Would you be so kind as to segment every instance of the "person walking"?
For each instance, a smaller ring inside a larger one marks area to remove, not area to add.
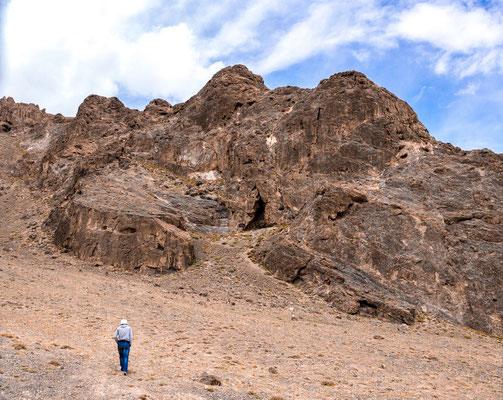
[[[130,349],[133,339],[133,335],[132,328],[128,325],[128,321],[122,318],[120,326],[116,330],[114,334],[114,338],[118,345],[118,349],[120,361],[121,371],[123,371],[124,375],[127,375],[128,367],[128,360]]]

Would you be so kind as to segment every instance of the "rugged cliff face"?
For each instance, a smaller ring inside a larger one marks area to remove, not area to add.
[[[54,196],[54,210],[48,223],[55,232],[55,243],[81,257],[134,269],[152,269],[160,272],[188,267],[194,256],[191,232],[203,234],[281,226],[250,253],[253,258],[277,276],[323,298],[348,313],[365,314],[408,323],[413,322],[418,312],[427,312],[489,332],[503,333],[503,212],[503,156],[484,150],[467,152],[433,139],[407,104],[354,70],[333,75],[313,89],[286,87],[269,90],[261,78],[241,65],[220,70],[191,100],[174,106],[161,99],[153,100],[143,112],[126,108],[118,99],[89,96],[80,107],[75,119],[49,115],[32,105],[15,104],[11,99],[0,99],[0,126],[5,134],[22,136],[26,154],[13,171],[27,180],[33,187]]]

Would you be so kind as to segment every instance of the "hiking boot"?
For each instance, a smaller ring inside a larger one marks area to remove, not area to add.
[[[127,375],[127,372],[124,372],[124,375]]]

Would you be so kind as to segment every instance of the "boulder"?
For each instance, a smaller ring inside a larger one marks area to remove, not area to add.
[[[190,234],[183,230],[179,220],[162,216],[152,216],[135,213],[120,213],[101,208],[92,208],[76,201],[72,201],[63,208],[57,210],[51,217],[57,222],[54,238],[55,244],[62,248],[70,251],[77,256],[86,260],[97,261],[131,270],[150,271],[161,273],[183,269],[192,263],[194,259],[194,248]]]

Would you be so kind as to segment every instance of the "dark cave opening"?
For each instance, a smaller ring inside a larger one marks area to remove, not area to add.
[[[265,228],[269,226],[266,222],[265,217],[265,210],[266,204],[263,200],[259,194],[257,199],[254,205],[254,210],[255,210],[253,219],[247,224],[244,230],[249,230],[260,229]]]

